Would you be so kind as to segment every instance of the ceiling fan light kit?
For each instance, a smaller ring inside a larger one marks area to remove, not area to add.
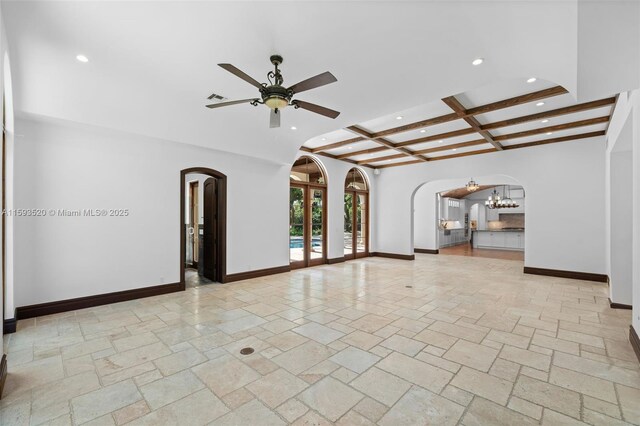
[[[259,90],[261,98],[252,98],[206,105],[210,109],[244,103],[249,103],[254,106],[262,103],[271,109],[270,118],[270,128],[280,127],[280,110],[288,106],[292,106],[296,109],[301,108],[334,119],[338,116],[340,112],[304,101],[292,99],[295,94],[338,81],[330,72],[323,73],[288,87],[283,86],[284,79],[279,68],[283,61],[282,55],[271,55],[270,60],[275,69],[267,74],[268,83],[260,83],[231,64],[217,64],[222,68],[251,84]]]

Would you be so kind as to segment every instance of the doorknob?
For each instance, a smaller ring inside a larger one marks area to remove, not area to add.
[[[194,235],[194,229],[193,227],[189,227],[188,230],[188,234],[190,235]]]

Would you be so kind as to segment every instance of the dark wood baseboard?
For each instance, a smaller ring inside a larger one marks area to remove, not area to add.
[[[639,361],[640,361],[640,338],[636,332],[632,324],[630,327],[629,338],[631,345],[632,346]]]
[[[0,399],[2,399],[2,396],[5,383],[8,372],[7,363],[7,357],[4,353],[0,362]]]
[[[341,263],[346,261],[345,257],[343,256],[344,257],[334,258],[328,258],[327,260],[327,264],[332,264]]]
[[[160,295],[185,290],[185,283],[172,283],[167,284],[102,294],[51,302],[19,307],[16,310],[16,319],[19,320],[87,308],[108,304],[122,302],[142,298]]]
[[[4,319],[3,324],[3,334],[9,334],[14,333],[16,332],[17,322],[15,315],[13,316],[15,317],[8,319]]]
[[[223,283],[227,283],[265,276],[287,272],[291,271],[290,265],[286,265],[282,266],[263,269],[243,272],[232,274],[225,275],[223,279]]]
[[[439,254],[439,249],[430,249],[414,248],[414,252],[416,253],[431,254]]]
[[[392,253],[378,252],[371,252],[371,256],[390,258],[396,259],[407,260],[415,260],[415,255],[409,255]]]
[[[612,301],[609,297],[608,301],[609,300],[610,307],[614,309],[625,309],[630,310],[632,309],[632,305],[623,304],[612,302]]]
[[[524,266],[524,274],[530,274],[548,276],[564,278],[575,279],[598,282],[607,283],[609,277],[605,274],[601,274],[582,272],[551,269],[544,268],[530,267]]]

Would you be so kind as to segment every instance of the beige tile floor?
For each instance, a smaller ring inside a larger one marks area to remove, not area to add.
[[[605,284],[521,274],[521,261],[447,256],[417,255],[415,262],[373,258],[308,269],[226,285],[207,285],[183,292],[18,322],[18,332],[5,337],[4,346],[9,355],[10,373],[0,407],[1,425],[44,424],[246,425],[317,424],[365,425],[448,424],[480,425],[577,424],[605,425],[640,424],[640,367],[627,338],[631,312],[609,309]],[[256,349],[252,355],[239,354],[244,346]]]

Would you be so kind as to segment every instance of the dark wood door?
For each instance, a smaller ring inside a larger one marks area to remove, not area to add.
[[[216,266],[217,252],[217,223],[218,217],[217,194],[217,179],[213,178],[209,178],[204,181],[203,199],[204,197],[203,210],[204,219],[203,242],[203,256],[199,261],[203,263],[203,273],[205,277],[216,282],[217,264]]]

